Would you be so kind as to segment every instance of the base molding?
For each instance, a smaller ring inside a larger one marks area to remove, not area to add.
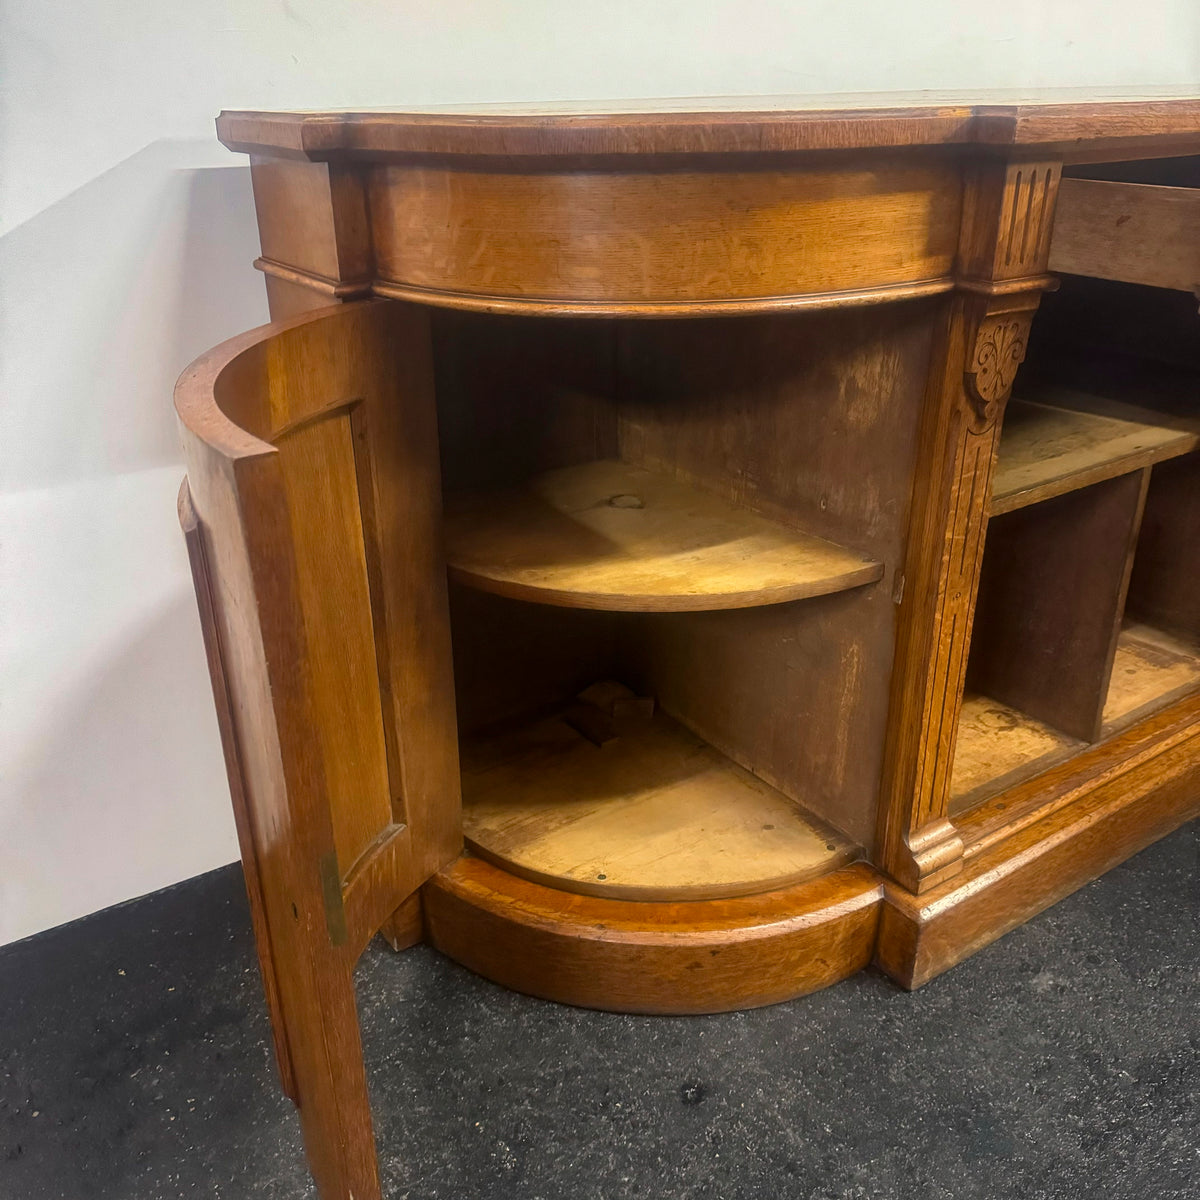
[[[467,853],[437,874],[421,891],[426,936],[433,946],[475,972],[517,991],[581,1007],[647,1014],[701,1014],[774,1004],[825,988],[873,962],[905,989],[919,987],[1200,813],[1200,722],[1189,704],[1126,736],[1114,761],[1113,746],[1046,774],[1042,815],[1027,809],[1006,837],[988,826],[986,815],[959,826],[969,839],[961,872],[917,895],[861,862],[776,892],[725,899],[665,903],[618,900],[570,893],[515,876]],[[1033,781],[1005,795],[1019,800],[1038,784]]]
[[[917,988],[1199,814],[1200,810],[1200,727],[1151,757],[1134,761],[1129,771],[1104,773],[1091,790],[1081,792],[1070,804],[1057,808],[978,854],[968,854],[962,872],[943,884],[917,896],[890,882],[886,886],[874,963],[904,988]]]
[[[789,888],[753,896],[671,903],[612,900],[565,892],[517,877],[481,859],[465,854],[434,877],[422,892],[427,934],[434,947],[476,972],[515,990],[576,1006],[642,1014],[700,1014],[764,1006],[819,990],[868,966],[874,948],[883,891],[879,876],[865,864],[855,864]]]

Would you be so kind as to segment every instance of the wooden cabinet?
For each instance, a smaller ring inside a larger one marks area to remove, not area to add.
[[[187,370],[176,391],[189,471],[181,497],[278,1055],[323,1197],[379,1196],[351,978],[354,961],[377,931],[399,949],[421,938],[492,980],[564,1003],[647,1013],[698,1013],[772,1003],[833,983],[875,961],[904,986],[917,986],[1194,814],[1200,799],[1200,371],[1195,306],[1200,102],[616,113],[222,114],[220,138],[250,156],[273,323],[215,349]]]

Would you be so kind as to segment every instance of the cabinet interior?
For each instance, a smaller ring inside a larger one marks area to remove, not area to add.
[[[646,899],[728,896],[768,890],[830,870],[869,849],[873,840],[893,647],[893,590],[902,550],[936,300],[885,307],[801,314],[649,322],[437,313],[434,341],[466,837],[471,848],[517,873],[573,891]]]
[[[1085,244],[1071,250],[1090,274],[1065,274],[1058,291],[1044,296],[1001,433],[954,765],[951,812],[964,813],[999,792],[1115,734],[1200,686],[1200,607],[1194,582],[1200,575],[1200,318],[1193,292],[1104,277],[1120,273],[1097,242],[1089,262]],[[1074,168],[1079,178],[1143,185],[1156,205],[1164,195],[1191,204],[1200,180],[1200,158]],[[1116,198],[1129,205],[1134,222],[1141,198],[1137,188]]]

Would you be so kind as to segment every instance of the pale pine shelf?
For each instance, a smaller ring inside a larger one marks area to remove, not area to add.
[[[545,473],[510,491],[448,496],[445,529],[450,576],[465,585],[517,599],[566,607],[627,611],[693,611],[754,607],[826,595],[878,581],[883,564],[841,546],[774,521],[672,477],[614,460],[599,460]]]
[[[996,516],[1191,452],[1200,446],[1200,420],[1173,417],[1084,393],[1056,388],[1035,400],[1011,400],[1005,415],[993,481],[990,515]]]
[[[954,815],[969,811],[982,801],[1079,753],[1088,745],[1016,709],[988,697],[970,693],[964,696],[958,729],[952,775],[950,810]],[[1120,630],[1103,711],[1101,741],[1200,688],[1200,647],[1192,641],[1131,620]]]
[[[768,892],[828,873],[858,856],[859,849],[787,798],[663,713],[598,746],[559,716],[549,716],[463,747],[463,830],[468,847],[514,874],[567,891],[627,900],[672,901],[720,898]]]

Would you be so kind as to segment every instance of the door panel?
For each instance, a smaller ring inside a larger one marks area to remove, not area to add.
[[[307,633],[307,662],[317,737],[321,745],[340,879],[381,832],[393,823],[393,793],[388,774],[379,676],[349,411],[342,408],[286,432],[276,442],[292,528],[299,599]]]
[[[322,1196],[379,1196],[351,973],[355,959],[382,923],[461,848],[458,769],[444,567],[440,547],[440,488],[428,321],[420,307],[365,301],[266,326],[216,348],[186,371],[175,392],[189,471],[180,509],[189,541],[264,979],[286,1089],[299,1106],[307,1147]]]
[[[251,822],[231,697],[229,691],[216,627],[211,586],[202,534],[186,479],[179,492],[178,515],[187,545],[232,802],[260,967],[283,1091],[294,1101],[297,1096],[291,1059],[282,1017],[279,988],[266,913],[256,839]]]

